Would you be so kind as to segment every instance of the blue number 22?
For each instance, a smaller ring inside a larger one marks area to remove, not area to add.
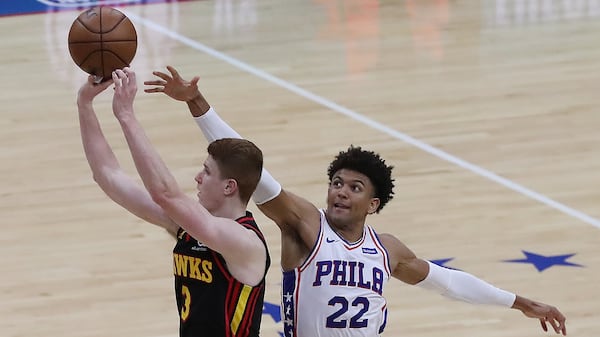
[[[342,315],[348,311],[349,305],[348,301],[345,297],[335,296],[329,300],[328,304],[331,306],[341,305],[341,308],[326,318],[326,327],[331,328],[347,328],[347,319],[337,319]],[[362,328],[367,327],[368,319],[361,319],[362,315],[369,310],[369,302],[367,298],[363,297],[357,297],[351,303],[353,307],[361,307],[360,309],[350,320],[349,328]]]

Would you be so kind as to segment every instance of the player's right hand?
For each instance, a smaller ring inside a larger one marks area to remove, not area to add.
[[[89,75],[86,81],[80,88],[78,92],[77,99],[77,103],[91,103],[94,98],[100,93],[109,87],[113,83],[112,79],[104,82],[98,83],[95,81],[95,77],[93,75]]]

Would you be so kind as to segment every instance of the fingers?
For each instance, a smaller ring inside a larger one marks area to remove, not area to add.
[[[109,80],[102,82],[98,84],[94,84],[102,91],[109,87],[112,83],[113,85],[113,81],[114,80],[110,79]]]
[[[557,323],[556,320],[552,319],[548,319],[548,321],[554,330],[557,334],[560,334],[561,328],[559,328],[559,324],[561,323]],[[548,331],[547,327],[544,331]],[[546,325],[545,323],[544,326]]]
[[[144,92],[149,93],[159,93],[164,92],[164,89],[159,87],[155,88],[144,89]]]
[[[566,335],[566,318],[558,309],[554,308],[552,309],[553,317],[550,318],[550,322],[554,329],[557,334],[563,333],[561,334]]]
[[[153,71],[152,74],[160,78],[165,81],[169,81],[172,80],[171,76],[168,75],[164,73],[157,71]]]
[[[129,67],[125,67],[123,70],[128,79],[128,82],[136,83],[136,75],[134,71],[130,68]]]
[[[116,88],[124,87],[135,86],[136,80],[136,75],[134,71],[127,67],[126,68],[120,69],[113,71],[112,76],[113,81]]]
[[[547,332],[548,331],[547,322],[551,325],[555,332],[555,333],[559,334],[566,335],[566,327],[565,323],[566,319],[565,318],[562,314],[558,313],[554,315],[548,317],[540,318],[540,322],[543,330]]]
[[[566,321],[565,317],[560,314],[559,313],[559,317],[555,320],[551,320],[551,323],[555,330],[557,334],[563,333],[561,334],[566,335],[566,326],[565,321]]]
[[[167,69],[171,74],[173,78],[180,78],[180,76],[175,68],[171,66],[167,66]]]
[[[150,81],[144,81],[144,85],[150,85],[161,86],[165,86],[167,83],[165,81],[161,80],[152,80]]]
[[[112,77],[115,87],[116,88],[120,87],[122,84],[122,78],[125,77],[125,76],[122,70],[118,69],[114,71],[111,73]]]
[[[97,88],[101,91],[105,89],[113,83],[113,80],[111,79],[108,80],[103,82],[98,80],[99,77],[95,75],[89,75],[87,79],[88,84],[92,85],[92,86]],[[102,79],[101,77],[100,80]]]

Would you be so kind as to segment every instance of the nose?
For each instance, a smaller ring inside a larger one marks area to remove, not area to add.
[[[198,184],[201,184],[202,183],[202,179],[201,174],[203,172],[198,172],[200,173],[197,173],[194,179]]]
[[[348,193],[347,189],[350,188],[346,185],[343,185],[342,187],[338,189],[337,193],[338,197],[345,199],[349,198],[348,197]]]

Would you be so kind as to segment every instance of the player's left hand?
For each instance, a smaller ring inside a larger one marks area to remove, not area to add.
[[[115,70],[112,74],[115,90],[113,100],[113,111],[117,117],[124,114],[133,114],[133,102],[137,92],[136,74],[131,68],[126,67],[126,68]]]
[[[197,83],[199,82],[199,77],[197,76],[188,81],[182,78],[179,74],[176,69],[171,66],[167,66],[170,75],[159,71],[155,71],[152,73],[160,79],[143,82],[145,85],[156,86],[154,87],[143,90],[148,93],[158,93],[162,92],[176,100],[187,102],[192,100],[200,95]]]
[[[525,316],[533,318],[538,318],[544,331],[548,331],[548,324],[550,324],[556,333],[565,335],[567,334],[565,322],[566,318],[556,307],[539,302],[528,300],[518,296],[513,307],[522,311]]]

